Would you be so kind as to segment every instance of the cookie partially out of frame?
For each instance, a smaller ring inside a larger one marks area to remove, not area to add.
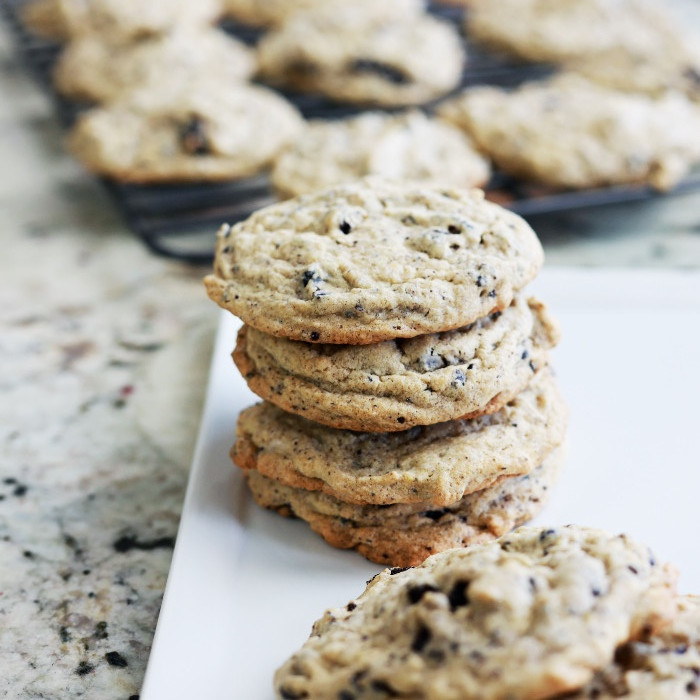
[[[276,159],[271,175],[273,186],[282,197],[296,196],[369,175],[376,175],[397,180],[426,181],[461,187],[482,186],[489,180],[490,170],[487,160],[476,151],[469,138],[460,130],[452,125],[415,110],[396,115],[378,112],[368,112],[347,119],[328,121],[319,120],[310,122],[299,137]]]
[[[362,344],[459,328],[509,305],[517,291],[534,278],[542,264],[543,252],[536,236],[525,220],[486,200],[480,190],[469,191],[435,185],[398,183],[367,179],[289,200],[261,209],[245,221],[219,230],[214,272],[204,279],[210,298],[254,327],[272,335],[313,342]]]
[[[168,35],[140,38],[126,42],[109,42],[101,35],[92,34],[75,39],[62,51],[54,72],[55,86],[60,93],[68,97],[102,103],[110,103],[137,89],[146,90],[161,94],[165,100],[171,92],[184,91],[184,86],[205,80],[218,83],[218,89],[224,92],[237,83],[246,81],[255,72],[256,64],[253,51],[240,42],[217,29],[181,29]]]
[[[376,506],[347,504],[324,494],[286,486],[255,471],[247,472],[246,479],[256,501],[260,505],[286,516],[295,516],[304,520],[332,546],[345,549],[353,548],[371,561],[390,566],[416,566],[429,555],[448,549],[489,541],[528,521],[542,509],[557,478],[564,456],[564,449],[558,448],[546,458],[542,465],[529,474],[507,478],[492,487],[469,494],[456,503],[436,509],[430,504]]]
[[[658,98],[674,91],[686,95],[691,101],[700,102],[700,51],[697,46],[687,47],[680,45],[663,53],[651,54],[644,51],[632,52],[617,48],[604,52],[580,58],[566,65],[569,69],[600,85],[623,92],[643,94]]]
[[[618,645],[663,626],[673,615],[674,572],[654,562],[648,548],[623,535],[616,536],[590,528],[569,526],[555,529],[523,527],[495,541],[436,554],[417,567],[386,569],[371,580],[363,594],[343,608],[330,609],[314,626],[310,639],[277,671],[274,682],[278,697],[311,700],[352,697],[356,699],[403,698],[434,700],[527,698],[540,700],[580,688],[611,659]]]
[[[475,88],[442,105],[439,114],[465,129],[482,151],[507,173],[555,187],[582,188],[628,183],[647,183],[661,190],[669,189],[679,181],[700,157],[700,110],[679,93],[654,99],[643,95],[625,94],[600,86],[574,74],[563,74],[547,81],[529,83],[512,92],[492,87]]]
[[[279,150],[300,131],[303,122],[294,107],[272,91],[252,85],[230,85],[224,90],[214,81],[202,81],[172,94],[162,94],[145,91],[114,104],[89,111],[80,116],[70,135],[69,144],[72,151],[88,170],[122,181],[148,183],[182,181],[225,180],[255,175],[267,166]]]
[[[140,0],[30,0],[21,6],[22,21],[31,31],[43,37],[61,40],[73,39],[82,35],[98,33],[105,41],[126,40],[148,36],[165,34],[179,27],[203,27],[214,23],[221,13],[219,0],[160,0],[148,2]]]
[[[351,3],[332,3],[311,11],[295,13],[284,24],[265,35],[258,45],[261,76],[272,83],[306,92],[317,92],[337,100],[368,105],[411,105],[423,103],[444,95],[459,84],[464,58],[461,41],[455,27],[426,14],[386,12],[367,12]]]
[[[534,376],[529,386],[497,413],[468,420],[458,420],[392,433],[365,433],[329,428],[281,410],[268,403],[258,404],[243,411],[239,416],[232,459],[240,468],[253,469],[286,485],[325,493],[347,503],[382,505],[404,503],[431,503],[436,507],[452,504],[468,494],[491,486],[503,478],[532,472],[552,450],[564,441],[567,419],[567,411],[550,371],[544,370]]]
[[[226,15],[245,24],[256,26],[274,26],[284,24],[290,16],[301,11],[315,11],[332,5],[338,7],[350,7],[353,11],[374,17],[380,13],[385,16],[399,18],[404,17],[408,14],[417,14],[424,9],[424,3],[420,0],[385,0],[379,3],[374,0],[354,0],[350,3],[345,0],[223,0],[223,7]]]
[[[568,700],[609,700],[613,698],[623,698],[627,700],[684,700],[700,697],[700,596],[682,596],[677,599],[675,615],[669,626],[640,640],[628,642],[617,649],[613,660],[604,668],[596,673],[593,679],[578,692],[566,696]]]
[[[558,62],[589,55],[617,47],[628,51],[661,54],[670,49],[679,41],[682,31],[661,3],[643,0],[501,0],[468,0],[467,31],[469,37],[485,43],[492,47],[529,60]]]
[[[233,356],[239,370],[252,390],[264,399],[286,410],[331,427],[373,432],[387,432],[495,412],[517,395],[546,363],[547,353],[559,340],[558,327],[539,301],[517,298],[509,307],[458,330],[362,346],[331,345],[293,341],[268,335],[248,326],[241,328]]]

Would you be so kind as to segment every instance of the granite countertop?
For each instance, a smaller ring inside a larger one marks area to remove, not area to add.
[[[8,39],[0,28],[0,229],[2,239],[0,303],[2,357],[0,427],[3,450],[0,487],[0,697],[18,699],[81,697],[120,700],[138,697],[174,543],[202,401],[217,310],[206,298],[200,281],[204,270],[153,257],[125,227],[98,183],[84,173],[62,150],[62,133],[53,118],[51,103],[17,66]],[[546,244],[549,264],[663,265],[700,267],[700,193],[635,206],[585,212],[534,223]]]

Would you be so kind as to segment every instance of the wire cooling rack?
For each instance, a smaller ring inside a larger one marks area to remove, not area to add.
[[[257,209],[276,200],[267,177],[263,174],[255,177],[222,183],[189,183],[169,185],[134,185],[103,178],[103,183],[129,226],[154,253],[193,263],[207,263],[212,259],[215,229],[223,222],[232,223],[245,218]],[[651,187],[630,185],[572,191],[554,191],[496,173],[487,187],[487,196],[523,216],[536,215],[644,200],[660,195]],[[51,74],[61,46],[30,34],[20,21],[19,9],[24,0],[0,0],[0,10],[12,34],[23,63],[53,98],[59,119],[68,128],[88,105],[64,99],[54,91]],[[507,87],[545,76],[552,71],[550,67],[523,63],[483,50],[470,41],[468,52],[469,58],[456,93],[470,85],[493,84]],[[338,119],[362,112],[360,107],[334,102],[322,96],[283,92],[306,118]],[[261,34],[259,30],[226,20],[221,26],[225,31],[251,45],[256,43]],[[460,26],[463,20],[463,9],[430,3],[429,11]],[[700,189],[700,172],[685,178],[672,192],[677,193]]]

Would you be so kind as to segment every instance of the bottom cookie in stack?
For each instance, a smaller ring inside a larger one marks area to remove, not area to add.
[[[282,515],[303,519],[331,545],[344,549],[353,548],[371,561],[403,567],[418,565],[431,553],[491,540],[532,519],[545,504],[550,488],[556,481],[564,459],[564,448],[558,448],[532,473],[507,478],[493,486],[468,494],[454,504],[436,509],[425,509],[424,504],[366,505],[348,504],[322,493],[286,486],[255,471],[246,473],[247,483],[257,503]]]
[[[533,517],[540,510],[562,462],[567,412],[549,368],[538,373],[524,391],[495,414],[421,427],[398,433],[363,433],[329,428],[287,413],[265,402],[245,410],[239,418],[237,440],[231,453],[235,463],[247,471],[247,479],[257,503],[282,514],[303,518],[334,547],[353,548],[375,563],[412,567],[434,552],[493,539]]]

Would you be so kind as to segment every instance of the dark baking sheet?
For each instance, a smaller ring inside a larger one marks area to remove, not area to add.
[[[129,226],[154,253],[194,263],[206,263],[212,259],[214,232],[220,223],[240,221],[260,207],[275,201],[267,177],[261,176],[223,183],[188,183],[172,185],[134,185],[103,179],[104,184]],[[620,186],[572,191],[556,192],[496,173],[487,188],[487,196],[524,216],[536,215],[650,199],[661,194],[648,186]],[[51,72],[61,46],[29,34],[19,20],[18,9],[24,0],[0,0],[0,10],[14,38],[22,61],[45,89],[53,96],[58,116],[64,126],[69,127],[86,105],[64,99],[53,90]],[[469,58],[457,92],[470,85],[487,84],[510,86],[548,75],[550,67],[515,62],[511,59],[481,50],[470,41]],[[363,111],[360,107],[337,103],[321,96],[286,92],[285,96],[297,106],[305,117],[331,119],[346,117]],[[259,30],[226,20],[222,25],[223,29],[249,44],[254,44],[261,34]],[[430,3],[430,12],[460,25],[463,11],[459,8]],[[700,189],[700,172],[684,179],[672,192],[677,193]]]

